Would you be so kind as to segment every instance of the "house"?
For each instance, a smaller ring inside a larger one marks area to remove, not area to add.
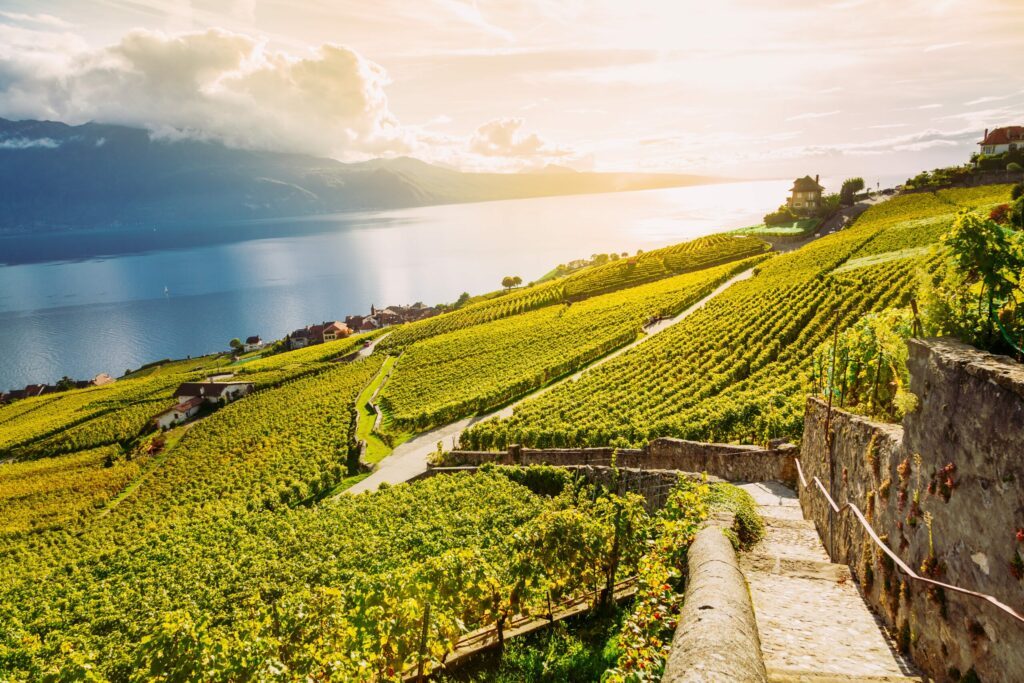
[[[247,337],[243,345],[243,351],[246,353],[259,350],[263,348],[264,344],[260,337],[258,335]]]
[[[203,397],[194,397],[180,402],[166,411],[157,415],[153,420],[156,427],[161,430],[166,430],[177,424],[180,424],[193,416],[198,412],[204,401]]]
[[[1024,149],[1024,126],[1008,126],[991,130],[985,129],[983,140],[978,143],[981,155],[996,155]]]
[[[325,342],[346,338],[352,334],[352,330],[346,324],[336,321],[326,322],[322,325],[322,341]]]
[[[294,331],[287,336],[288,349],[293,350],[304,348],[310,345],[310,334],[307,328],[302,328]]]
[[[251,393],[255,390],[255,385],[250,382],[218,382],[208,381],[206,382],[191,382],[181,384],[174,394],[174,398],[181,404],[188,402],[192,399],[197,398],[208,403],[229,402],[235,400]]]
[[[824,188],[820,185],[818,174],[813,180],[809,175],[802,178],[796,179],[791,190],[791,195],[787,200],[787,206],[796,213],[810,213],[819,209],[822,205],[822,193]]]
[[[364,317],[359,327],[359,331],[365,332],[372,331],[380,328],[381,324],[373,315]]]
[[[100,373],[91,380],[91,384],[94,386],[102,386],[114,382],[115,380],[113,377],[106,373]]]

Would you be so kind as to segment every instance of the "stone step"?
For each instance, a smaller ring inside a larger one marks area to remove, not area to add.
[[[818,580],[840,583],[853,580],[849,567],[844,565],[821,561],[766,554],[755,550],[743,556],[741,562],[744,572],[755,572],[771,574],[780,574],[795,578]]]
[[[800,671],[781,669],[774,669],[768,668],[768,683],[851,683],[855,682],[872,683],[924,683],[924,679],[919,676],[843,674]]]

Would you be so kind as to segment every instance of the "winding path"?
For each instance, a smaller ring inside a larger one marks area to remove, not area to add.
[[[501,409],[482,415],[468,417],[421,434],[394,449],[392,454],[380,462],[376,470],[369,476],[340,494],[353,494],[376,490],[381,483],[395,484],[407,481],[427,471],[427,457],[436,450],[439,442],[448,448],[452,448],[463,431],[474,425],[487,420],[511,416],[515,407],[524,401],[538,396],[566,382],[574,381],[586,372],[598,367],[684,320],[737,282],[751,278],[755,272],[753,268],[742,272],[725,281],[710,293],[674,317],[657,322],[645,328],[645,334],[632,342],[600,358],[578,371],[524,396]]]

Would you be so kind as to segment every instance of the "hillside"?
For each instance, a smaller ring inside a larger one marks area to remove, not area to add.
[[[382,387],[378,400],[385,413],[376,444],[385,451],[418,433],[518,401],[510,414],[476,423],[460,435],[465,447],[640,445],[660,436],[752,443],[801,434],[805,395],[815,390],[814,353],[835,328],[847,329],[864,314],[905,303],[938,259],[930,249],[962,210],[984,211],[1009,197],[1008,185],[901,196],[872,207],[850,227],[780,255],[753,237],[715,235],[590,268],[410,325],[238,364],[219,356],[164,363],[108,385],[35,397],[0,407],[0,612],[14,616],[0,622],[0,678],[35,680],[57,672],[123,682],[159,672],[177,680],[244,680],[286,670],[288,679],[395,680],[414,659],[426,606],[433,615],[427,641],[431,661],[438,664],[461,634],[520,612],[544,613],[549,604],[639,572],[660,592],[651,602],[681,600],[678,565],[699,524],[722,499],[746,505],[735,491],[681,483],[663,512],[649,515],[638,496],[591,488],[560,470],[495,470],[438,477],[363,495],[336,495],[364,479],[357,436],[371,432],[370,387]],[[226,372],[256,385],[257,393],[202,413],[196,421],[159,434],[147,430],[148,419],[171,404],[176,385]],[[650,335],[652,321],[686,311],[713,291],[719,292],[686,317]]]
[[[330,159],[303,155],[233,149],[212,141],[155,138],[143,129],[93,123],[76,126],[46,121],[13,121],[0,119],[0,203],[6,209],[0,217],[0,234],[98,228],[130,228],[197,223],[206,226],[222,222],[319,215],[339,212],[557,195],[661,188],[715,182],[711,177],[659,174],[578,173],[551,169],[534,173],[508,174],[465,173],[406,158],[347,164]]]

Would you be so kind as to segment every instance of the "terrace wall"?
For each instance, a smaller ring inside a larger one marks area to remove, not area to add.
[[[910,341],[911,390],[919,399],[918,409],[906,417],[902,426],[877,423],[827,406],[815,398],[808,401],[800,460],[807,482],[817,476],[840,507],[848,500],[859,507],[881,539],[916,572],[959,587],[990,594],[1019,612],[1024,612],[1024,564],[1020,561],[1024,547],[1016,535],[1024,524],[1024,366],[948,339]],[[982,600],[907,580],[871,541],[850,510],[834,513],[813,483],[799,494],[805,517],[814,521],[832,561],[849,564],[867,600],[924,672],[940,681],[957,680],[972,670],[983,681],[1024,681],[1024,624]]]
[[[532,449],[514,445],[503,451],[450,451],[434,466],[477,466],[490,462],[507,465],[521,465],[542,464],[558,466],[610,465],[614,454],[617,466],[625,468],[702,472],[727,481],[777,481],[793,485],[797,479],[794,458],[799,450],[791,443],[766,448],[744,445],[706,443],[669,438],[658,438],[640,449],[589,448],[571,449]]]

